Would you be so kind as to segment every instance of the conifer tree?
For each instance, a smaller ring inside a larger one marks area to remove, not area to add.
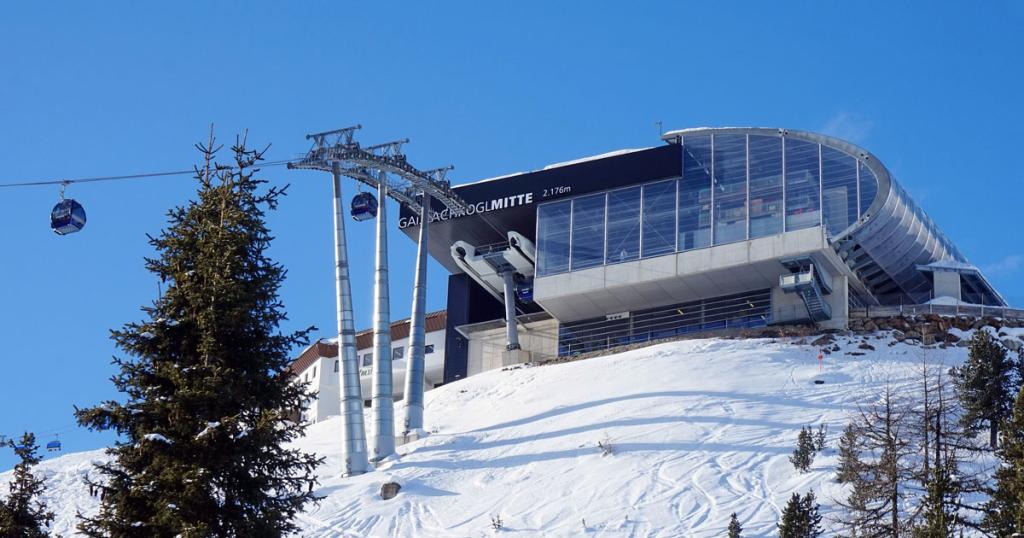
[[[1007,351],[988,331],[978,330],[971,339],[968,359],[961,367],[952,369],[951,373],[954,378],[963,410],[962,420],[964,425],[974,431],[980,431],[986,424],[989,429],[989,448],[996,449],[998,442],[998,430],[1001,422],[1009,418],[1015,395],[1020,386],[1020,374],[1021,364],[1008,356]]]
[[[911,415],[917,425],[909,430],[921,456],[916,475],[923,491],[917,510],[917,520],[913,532],[914,537],[940,537],[953,536],[967,528],[977,528],[978,524],[972,516],[982,511],[970,501],[986,492],[986,487],[978,477],[975,465],[977,461],[972,434],[964,428],[958,419],[961,412],[943,366],[933,364],[925,358],[922,362],[917,404]]]
[[[820,424],[817,430],[814,435],[814,446],[815,452],[820,452],[824,450],[827,446],[827,426],[824,424]]]
[[[909,441],[907,431],[907,403],[896,396],[894,388],[887,384],[883,389],[880,400],[869,407],[861,408],[854,422],[863,459],[855,467],[858,475],[852,481],[852,490],[848,499],[836,501],[848,511],[842,522],[849,532],[857,536],[879,536],[894,537],[903,536],[909,525],[909,516],[903,510],[909,480],[915,477],[912,456],[915,448]]]
[[[33,434],[26,432],[18,442],[10,441],[5,443],[14,450],[20,461],[14,468],[14,476],[9,485],[9,495],[0,505],[0,536],[7,537],[42,538],[48,536],[47,530],[55,515],[48,511],[46,506],[39,498],[45,490],[44,480],[33,474],[31,469],[42,460],[38,455],[38,447]]]
[[[1011,418],[1005,423],[1002,447],[996,452],[1002,464],[995,472],[995,486],[987,506],[987,514],[983,522],[984,527],[992,536],[1005,537],[1024,535],[1024,388],[1017,393]]]
[[[166,293],[144,309],[145,319],[111,332],[116,345],[132,358],[113,360],[119,371],[111,380],[124,396],[124,402],[108,401],[92,408],[75,410],[80,424],[92,429],[117,431],[121,439],[108,451],[112,461],[97,465],[103,479],[89,482],[90,489],[101,493],[101,510],[95,517],[80,517],[79,530],[89,536],[205,537],[210,536],[278,536],[295,532],[294,515],[316,497],[312,494],[318,458],[284,446],[302,435],[303,426],[287,419],[303,403],[305,385],[294,379],[287,368],[293,347],[306,344],[309,329],[284,335],[278,327],[287,318],[277,294],[286,270],[266,256],[272,237],[264,221],[265,211],[275,209],[285,189],[261,187],[266,182],[253,176],[264,151],[247,149],[244,137],[235,141],[232,166],[216,164],[212,132],[208,145],[197,144],[205,163],[196,169],[197,199],[168,212],[168,228],[150,242],[158,255],[146,260],[146,268],[167,284]]]
[[[778,526],[780,538],[814,538],[820,535],[822,531],[820,524],[822,519],[819,513],[819,506],[816,501],[813,491],[809,491],[802,497],[794,492],[783,512]]]
[[[728,533],[728,538],[741,538],[742,527],[735,512],[733,512],[730,517],[730,521],[727,529]]]
[[[798,437],[798,442],[797,447],[794,451],[789,460],[798,471],[803,472],[807,472],[812,464],[815,454],[815,444],[812,431],[809,427],[803,427]]]
[[[926,484],[926,490],[921,509],[921,523],[914,528],[913,534],[914,538],[945,538],[955,535],[954,530],[959,527],[957,512],[953,507],[958,495],[956,480],[948,462],[936,462],[930,469],[930,478]]]
[[[854,481],[858,478],[861,466],[860,455],[859,440],[856,428],[852,422],[847,424],[839,441],[837,473],[836,481],[840,483],[850,483]]]

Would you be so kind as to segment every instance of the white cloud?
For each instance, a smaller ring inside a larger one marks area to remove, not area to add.
[[[841,111],[832,116],[821,128],[820,132],[849,142],[860,143],[864,141],[874,126],[874,122],[857,114]]]
[[[996,276],[1013,274],[1024,267],[1024,256],[1018,254],[1014,254],[1008,256],[1001,260],[991,264],[985,267],[984,272],[988,275]]]

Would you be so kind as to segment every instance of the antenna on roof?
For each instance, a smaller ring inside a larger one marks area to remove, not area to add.
[[[658,133],[659,137],[664,133],[663,126],[663,122],[659,120],[655,122],[658,128]]]

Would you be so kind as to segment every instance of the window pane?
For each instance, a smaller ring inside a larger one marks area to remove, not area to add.
[[[782,233],[782,137],[751,135],[749,140],[750,164],[750,238],[756,238]]]
[[[538,206],[537,252],[538,262],[537,274],[543,276],[569,271],[569,246],[571,201],[567,200]]]
[[[639,258],[640,236],[640,221],[641,187],[634,187],[610,192],[608,196],[607,237],[607,263],[616,263]]]
[[[838,234],[856,221],[857,217],[857,163],[854,157],[840,151],[822,145],[822,198],[825,224],[827,232],[831,236]]]
[[[643,185],[643,205],[642,256],[646,257],[659,255],[674,252],[675,248],[676,223],[675,219],[676,205],[676,180],[655,183]]]
[[[715,227],[713,236],[715,245],[745,240],[746,236],[746,135],[714,135],[714,215]]]
[[[870,206],[873,202],[877,192],[877,181],[874,175],[865,164],[860,163],[860,215],[865,214]]]
[[[402,360],[404,353],[404,347],[397,347],[392,349],[392,361]]]
[[[786,137],[785,142],[786,231],[790,231],[813,227],[821,223],[819,205],[819,164],[818,145],[813,143]]]
[[[604,259],[604,230],[605,208],[605,194],[600,194],[573,199],[571,261],[571,270],[578,270],[601,265]]]
[[[371,366],[372,364],[372,357],[373,357],[372,353],[368,353],[363,355],[362,364],[363,367]]]
[[[424,345],[424,354],[430,354],[434,352],[434,344]]]
[[[680,182],[679,205],[679,247],[681,251],[710,246],[711,184],[711,143],[710,136],[688,136],[683,139],[683,176]]]

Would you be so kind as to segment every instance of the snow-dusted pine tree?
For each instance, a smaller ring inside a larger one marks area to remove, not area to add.
[[[43,538],[49,536],[47,530],[55,515],[48,511],[46,506],[39,498],[45,490],[44,480],[34,475],[31,470],[40,460],[34,434],[26,432],[18,441],[9,441],[5,444],[13,449],[20,460],[14,469],[14,476],[9,485],[9,495],[0,505],[0,537]]]
[[[822,518],[819,513],[819,506],[816,501],[813,491],[809,491],[802,498],[798,493],[793,493],[783,512],[778,526],[779,538],[814,538],[820,535],[822,531],[820,524]]]
[[[727,530],[728,534],[728,538],[742,538],[742,527],[735,512],[733,512],[730,517],[730,521]]]
[[[847,424],[839,441],[838,455],[839,461],[837,467],[837,472],[836,481],[840,483],[849,483],[853,482],[858,478],[862,463],[860,459],[860,442],[855,424],[851,422]]]
[[[991,535],[1001,537],[1019,536],[1024,535],[1024,388],[1017,393],[1011,418],[1005,423],[1002,444],[997,454],[1002,463],[995,473],[995,486],[987,507],[988,513],[984,521],[984,527]]]
[[[999,424],[1010,416],[1015,396],[1020,387],[1021,364],[1009,357],[1006,349],[987,331],[979,329],[971,339],[968,360],[960,367],[951,370],[963,410],[962,421],[965,426],[978,431],[987,425],[989,432],[989,444],[992,449],[997,448]]]
[[[308,330],[283,335],[278,326],[287,318],[277,294],[286,270],[266,256],[272,238],[264,220],[265,210],[274,210],[285,190],[265,187],[253,175],[264,151],[247,149],[244,136],[235,142],[231,166],[215,164],[212,133],[208,145],[197,144],[205,163],[196,169],[198,198],[169,212],[169,227],[150,241],[159,255],[146,261],[146,268],[168,284],[165,294],[143,310],[148,318],[113,332],[113,339],[132,359],[114,359],[119,370],[112,381],[125,396],[123,402],[109,401],[95,407],[76,411],[79,423],[92,429],[117,431],[121,440],[108,451],[113,460],[97,466],[103,478],[89,484],[103,495],[99,515],[81,518],[79,529],[88,536],[196,537],[201,536],[280,536],[298,530],[292,521],[297,511],[313,500],[314,470],[320,459],[284,446],[301,435],[304,428],[286,418],[302,404],[304,385],[294,383],[288,368],[292,348],[306,343]]]
[[[813,431],[808,427],[803,427],[799,433],[797,446],[788,460],[793,464],[794,468],[802,473],[808,471],[813,462],[816,452]]]

